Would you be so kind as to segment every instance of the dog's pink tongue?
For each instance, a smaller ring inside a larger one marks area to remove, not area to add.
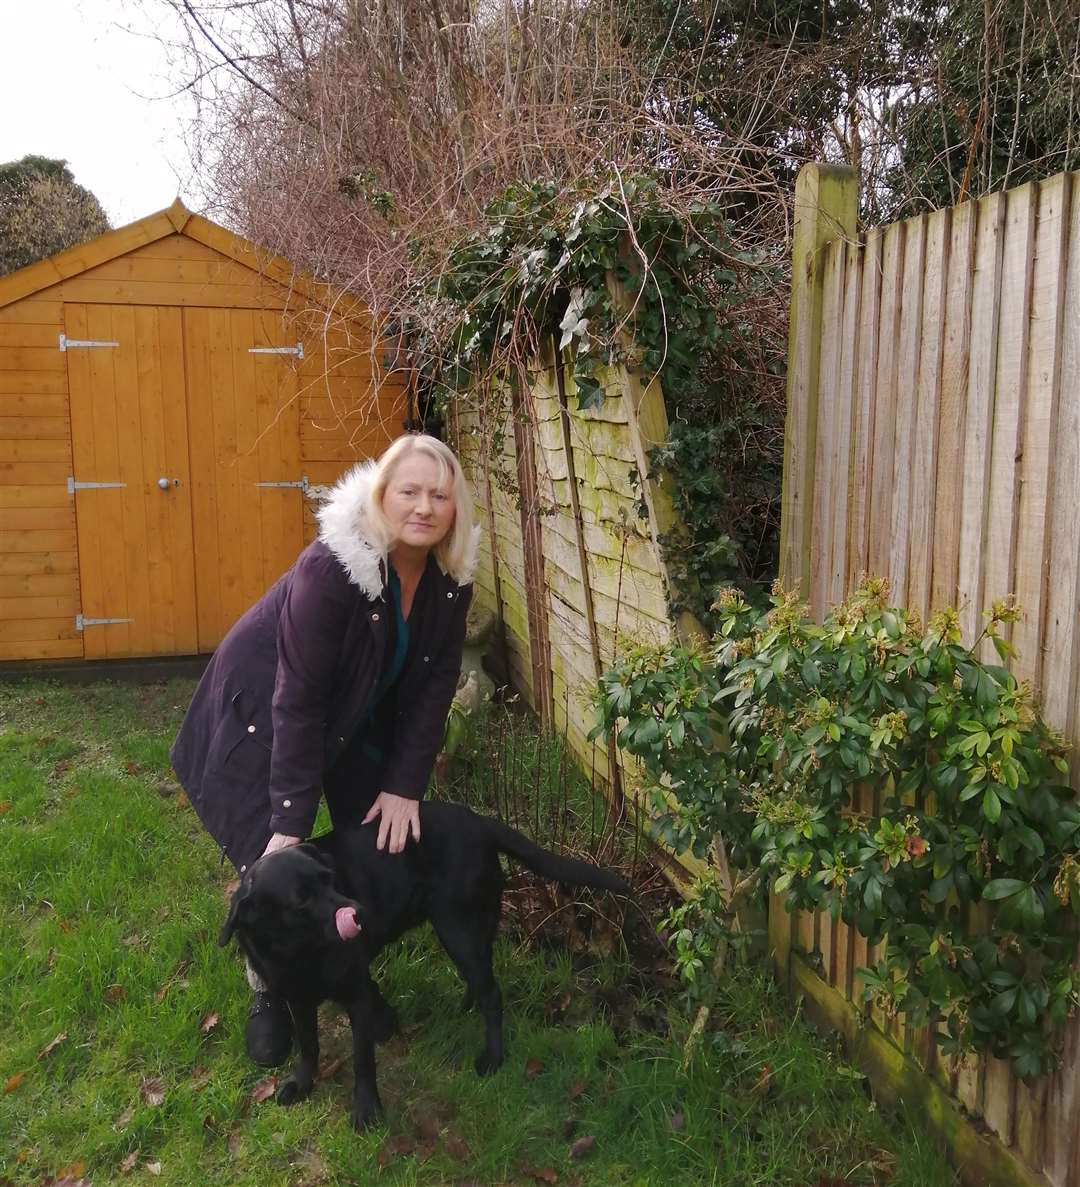
[[[338,909],[335,915],[336,928],[342,940],[353,940],[360,934],[360,929],[356,920],[355,909],[351,907],[346,906]]]

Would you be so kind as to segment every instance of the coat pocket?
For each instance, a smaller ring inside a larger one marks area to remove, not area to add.
[[[225,707],[212,737],[208,755],[208,768],[219,771],[241,766],[245,771],[261,769],[267,762],[272,748],[272,730],[269,720],[261,720],[251,710],[252,695],[245,690],[239,690],[234,693]]]

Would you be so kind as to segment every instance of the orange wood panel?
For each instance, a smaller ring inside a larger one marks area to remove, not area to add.
[[[12,394],[19,395],[65,395],[68,389],[66,373],[56,372],[25,370],[0,370],[0,395]]]
[[[123,488],[79,490],[76,498],[83,613],[89,618],[131,619],[117,624],[87,626],[83,636],[87,656],[182,654],[196,651],[191,538],[190,481],[187,464],[186,420],[168,410],[178,403],[183,408],[183,371],[180,353],[181,319],[180,310],[70,305],[66,311],[70,336],[120,342],[116,349],[69,350],[75,476],[79,481],[124,482]],[[165,489],[158,485],[160,477],[169,480]]]
[[[185,311],[185,353],[188,381],[188,414],[196,495],[194,504],[199,642],[201,651],[213,648],[236,619],[292,564],[304,544],[303,493],[299,487],[260,487],[265,482],[298,482],[302,477],[295,357],[289,355],[252,353],[252,348],[290,346],[294,344],[278,313],[209,309]]]

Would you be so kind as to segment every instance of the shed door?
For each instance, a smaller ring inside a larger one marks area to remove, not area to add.
[[[199,651],[213,650],[235,620],[291,566],[303,546],[303,504],[298,402],[299,358],[295,355],[296,337],[287,333],[280,311],[190,308],[183,312],[192,479]]]
[[[197,644],[192,529],[181,312],[171,307],[65,304],[65,334],[69,340],[116,345],[72,345],[67,351],[81,604],[86,658],[194,653]]]

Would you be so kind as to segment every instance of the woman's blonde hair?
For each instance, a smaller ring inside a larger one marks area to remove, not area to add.
[[[409,434],[399,438],[385,450],[376,463],[368,513],[369,524],[380,539],[384,551],[390,551],[395,541],[393,531],[383,511],[383,497],[394,470],[401,461],[414,454],[421,454],[434,460],[440,468],[440,485],[449,489],[455,508],[454,522],[446,537],[434,547],[435,554],[444,572],[457,575],[467,567],[472,541],[474,514],[472,496],[458,460],[452,450],[437,438],[424,434]]]

